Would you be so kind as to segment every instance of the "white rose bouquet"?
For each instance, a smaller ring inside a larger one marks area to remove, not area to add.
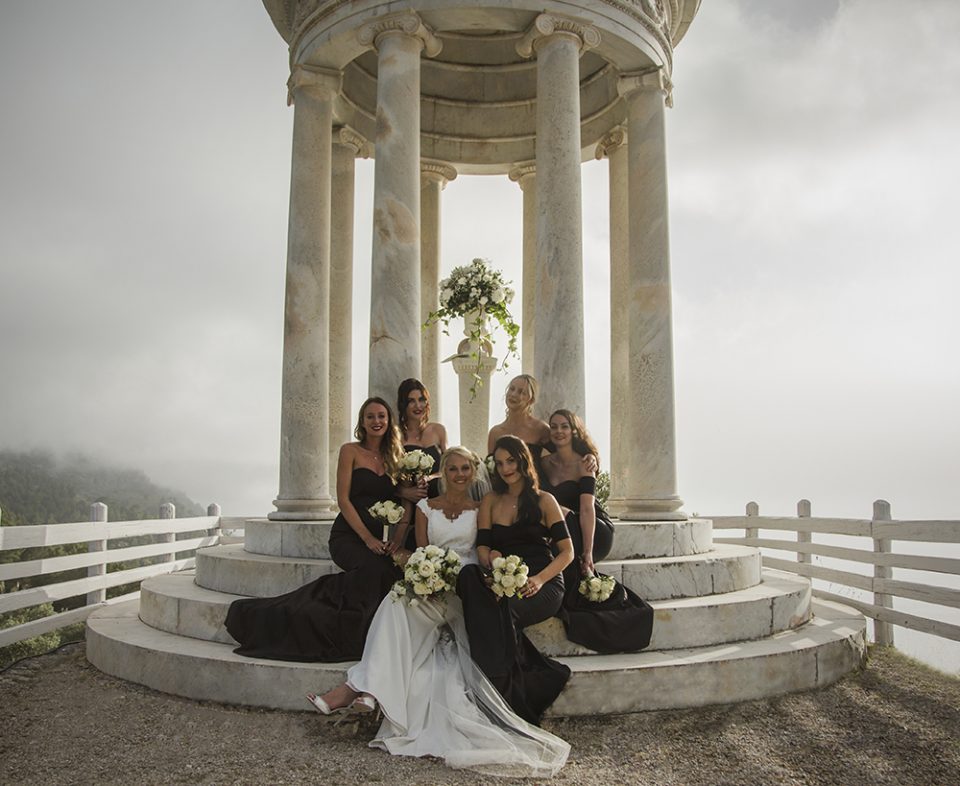
[[[402,480],[416,484],[424,477],[430,473],[434,466],[434,458],[422,450],[417,449],[404,454],[399,463],[398,477]]]
[[[428,545],[416,549],[406,562],[403,579],[394,583],[389,596],[396,602],[403,601],[414,607],[424,598],[438,596],[455,588],[457,577],[461,568],[461,561],[459,555],[451,549],[446,549],[433,545]]]
[[[603,602],[610,598],[615,588],[617,583],[613,577],[605,575],[595,575],[584,578],[580,583],[578,590],[580,595],[592,602]]]
[[[387,542],[389,535],[389,527],[398,524],[402,519],[404,511],[402,505],[390,500],[373,503],[375,504],[367,509],[371,516],[382,523],[383,527],[382,541]]]
[[[529,572],[528,566],[517,555],[510,555],[506,557],[501,556],[493,559],[492,564],[492,583],[491,588],[498,598],[507,597],[514,597],[522,587],[526,585]]]

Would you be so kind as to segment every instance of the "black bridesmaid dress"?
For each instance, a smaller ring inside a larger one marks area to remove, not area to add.
[[[568,640],[602,653],[630,652],[642,650],[650,643],[654,613],[652,607],[632,591],[618,582],[611,597],[602,602],[592,602],[579,594],[579,584],[582,579],[579,559],[583,553],[583,541],[580,523],[580,494],[595,495],[595,478],[586,475],[578,481],[569,479],[552,487],[544,472],[540,488],[553,494],[559,503],[571,511],[565,516],[574,546],[575,560],[564,570],[565,594],[562,608],[557,615],[563,622]],[[605,510],[595,501],[595,527],[593,553],[594,562],[599,562],[611,552],[615,529]]]
[[[463,567],[458,580],[457,591],[463,603],[465,624],[470,644],[472,658],[517,714],[529,722],[539,724],[543,714],[561,692],[571,674],[568,667],[541,654],[523,633],[522,629],[556,615],[563,601],[563,581],[560,574],[548,582],[531,598],[506,598],[499,600],[485,584],[483,571],[477,564]],[[538,520],[521,520],[509,525],[494,524],[492,528],[492,548],[505,556],[513,554],[522,558],[533,575],[544,569],[553,558],[545,529]],[[559,540],[567,536],[564,524],[557,524],[551,534]]]
[[[369,625],[380,603],[400,574],[389,556],[373,554],[340,513],[332,526],[329,544],[331,558],[344,572],[324,576],[293,591],[277,597],[240,599],[231,604],[225,623],[226,629],[240,645],[234,652],[251,657],[304,662],[336,662],[360,659]],[[382,524],[368,513],[368,508],[376,502],[394,499],[395,487],[391,478],[361,467],[353,470],[351,478],[350,499],[367,529],[379,540],[382,536]]]

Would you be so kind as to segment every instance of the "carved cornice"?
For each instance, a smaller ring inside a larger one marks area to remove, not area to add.
[[[287,83],[288,90],[287,101],[288,106],[294,103],[296,93],[302,89],[315,91],[322,97],[333,97],[339,92],[342,82],[342,73],[338,70],[302,65],[294,65]]]
[[[446,184],[456,178],[458,174],[456,169],[452,166],[441,162],[422,160],[420,166],[422,182],[440,182],[444,188]]]
[[[362,136],[353,129],[348,126],[339,126],[334,128],[334,142],[346,146],[353,147],[356,157],[367,159],[373,154],[372,145]]]
[[[535,177],[536,168],[534,163],[526,163],[514,166],[509,172],[508,176],[511,181],[517,182],[521,189],[524,190],[526,186],[530,181],[532,177]]]
[[[626,143],[626,130],[622,127],[617,127],[606,134],[597,144],[595,155],[596,160],[601,160],[611,154],[615,150]]]
[[[572,18],[552,13],[544,13],[539,15],[520,41],[516,45],[516,50],[521,57],[528,58],[532,57],[540,41],[556,34],[565,34],[575,36],[580,42],[580,52],[597,47],[601,40],[599,31],[593,26]]]
[[[673,107],[672,92],[673,85],[661,68],[653,70],[624,74],[619,77],[617,85],[618,93],[625,98],[635,91],[657,91],[661,92],[668,107]]]
[[[411,10],[379,17],[361,26],[358,31],[358,39],[362,46],[378,49],[378,42],[383,36],[400,34],[418,38],[422,43],[424,54],[429,57],[435,57],[441,52],[443,44],[434,34],[432,30],[426,27],[417,13]]]
[[[663,51],[666,59],[665,67],[672,72],[673,45],[670,16],[674,11],[675,0],[671,0],[669,14],[662,0],[600,0],[605,4],[617,9],[640,23],[643,28],[652,35]]]

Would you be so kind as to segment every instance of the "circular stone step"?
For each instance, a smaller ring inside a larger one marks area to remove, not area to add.
[[[813,620],[799,628],[756,641],[663,652],[563,658],[573,673],[563,693],[548,712],[548,716],[594,715],[701,706],[748,700],[826,686],[864,663],[866,620],[850,608],[815,600]],[[229,645],[174,635],[147,626],[138,618],[136,600],[103,607],[89,616],[87,630],[87,659],[103,672],[162,691],[199,700],[284,709],[309,709],[303,694],[329,690],[344,681],[348,664],[306,664],[245,658],[234,653]]]
[[[762,584],[739,591],[700,598],[654,601],[655,621],[650,649],[676,649],[756,639],[799,626],[810,618],[810,586],[807,580],[776,571],[764,571]],[[229,605],[240,596],[210,590],[195,585],[192,571],[153,577],[142,582],[139,612],[140,619],[151,627],[174,634],[236,645],[222,625]],[[526,629],[536,647],[550,656],[594,654],[589,650],[567,640],[561,622],[555,618]]]
[[[607,559],[612,560],[691,555],[708,552],[712,547],[712,521],[705,519],[692,519],[683,521],[643,522],[614,521],[615,533],[613,547]],[[251,553],[275,556],[314,559],[330,559],[328,543],[332,521],[273,521],[265,519],[247,519],[244,532],[245,549]]]
[[[735,591],[756,585],[760,580],[760,554],[756,548],[727,544],[720,544],[706,554],[635,560],[606,561],[596,564],[599,571],[613,576],[646,600],[701,596]],[[251,554],[236,544],[198,550],[196,556],[196,583],[205,588],[232,594],[262,597],[284,594],[324,575],[340,571],[332,561]]]

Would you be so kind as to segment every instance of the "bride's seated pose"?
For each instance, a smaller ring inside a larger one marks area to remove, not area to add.
[[[565,764],[570,746],[563,740],[523,720],[514,713],[471,658],[461,604],[455,593],[449,592],[442,597],[422,599],[414,606],[387,598],[380,605],[369,629],[361,661],[348,670],[347,682],[322,696],[308,695],[308,699],[325,715],[351,708],[360,711],[374,710],[378,703],[385,718],[370,745],[398,755],[441,757],[451,767],[468,768],[494,775],[515,777],[552,775]],[[468,495],[481,461],[475,454],[463,447],[451,447],[443,453],[440,463],[441,496],[419,502],[416,511],[416,538],[418,547],[432,544],[457,551],[463,565],[476,564],[477,504]]]

